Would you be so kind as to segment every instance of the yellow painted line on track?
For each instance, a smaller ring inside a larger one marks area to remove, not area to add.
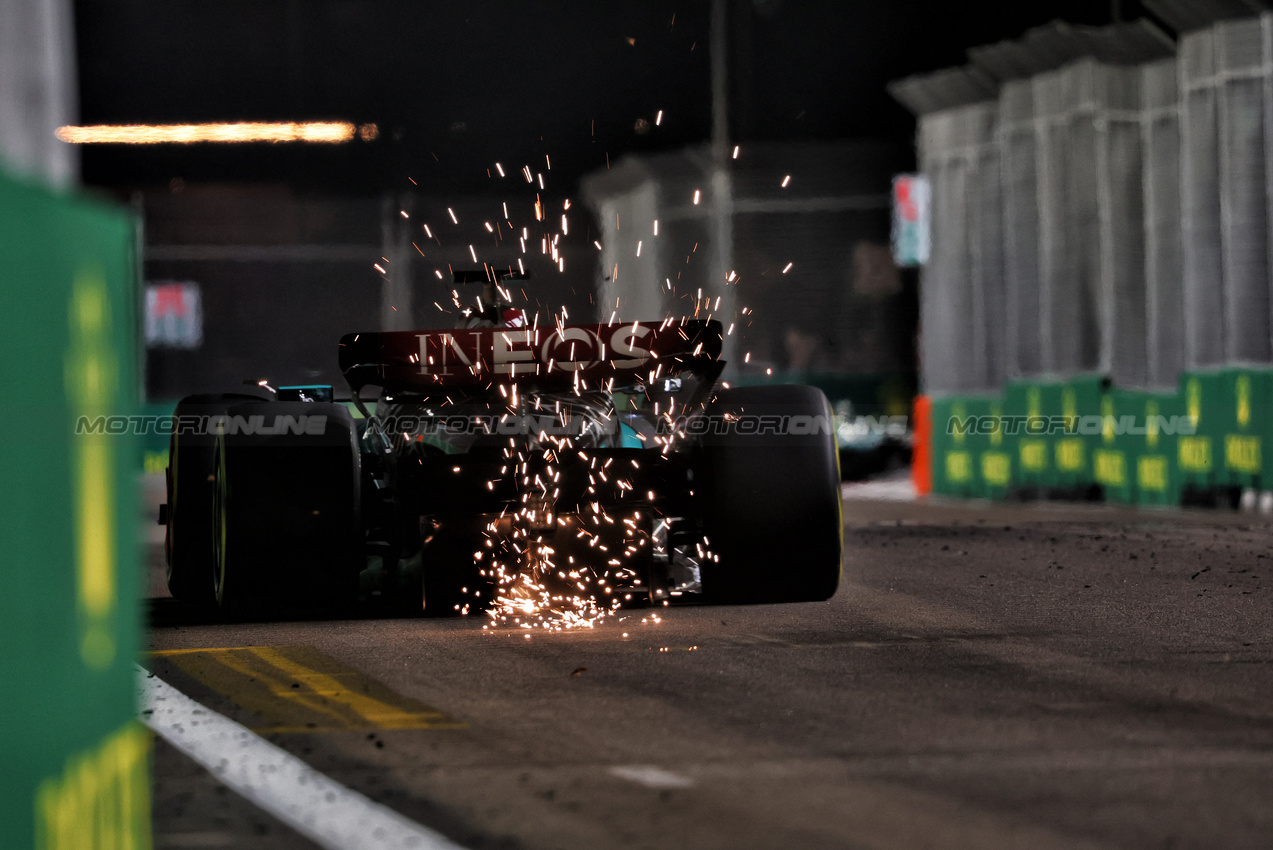
[[[252,729],[262,733],[285,733],[348,730],[454,729],[466,727],[434,708],[397,693],[381,683],[309,646],[252,646],[151,652],[152,657],[164,660],[261,719]]]
[[[172,649],[168,650],[155,650],[148,653],[149,657],[167,657],[186,654],[191,654],[217,652],[226,652],[242,650],[251,647],[204,647],[202,648]]]

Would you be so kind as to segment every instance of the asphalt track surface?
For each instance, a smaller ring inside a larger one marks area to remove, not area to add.
[[[639,609],[594,631],[553,635],[482,631],[482,618],[312,620],[221,625],[168,599],[152,599],[151,670],[201,703],[251,728],[345,785],[468,847],[910,848],[1269,847],[1273,830],[1273,528],[1261,518],[1232,514],[851,501],[846,504],[845,574],[837,596],[824,604],[666,609],[656,625]],[[153,759],[155,847],[293,848],[315,846],[239,797],[160,739]],[[325,708],[317,681],[330,682],[391,709]],[[314,694],[268,700],[261,679],[282,691]]]

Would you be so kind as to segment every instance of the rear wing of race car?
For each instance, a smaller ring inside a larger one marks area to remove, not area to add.
[[[554,326],[543,328],[480,328],[347,334],[340,341],[339,366],[356,397],[362,387],[372,385],[395,391],[425,391],[450,388],[479,388],[511,383],[594,390],[634,383],[651,383],[676,372],[691,371],[714,380],[721,370],[722,326],[718,320],[666,321],[654,324],[637,323]]]

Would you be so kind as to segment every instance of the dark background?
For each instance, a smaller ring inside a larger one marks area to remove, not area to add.
[[[343,383],[335,367],[335,343],[343,333],[380,329],[386,278],[410,291],[411,303],[394,306],[405,327],[452,327],[450,267],[470,268],[469,243],[498,254],[481,222],[501,220],[505,200],[516,228],[530,224],[532,246],[572,199],[570,234],[560,240],[565,272],[531,250],[525,258],[536,280],[517,301],[544,318],[567,306],[574,321],[605,320],[596,302],[598,226],[580,196],[580,179],[630,155],[701,150],[711,133],[711,0],[545,0],[539,3],[486,0],[230,0],[226,1],[80,0],[75,6],[82,124],[345,120],[380,127],[377,139],[339,144],[88,145],[81,148],[83,183],[133,205],[144,224],[144,279],[196,283],[202,292],[203,342],[197,349],[157,347],[147,350],[147,397],[162,401],[257,381]],[[916,381],[917,275],[909,271],[894,294],[862,293],[854,271],[864,242],[886,251],[890,176],[914,168],[914,117],[885,92],[889,80],[966,62],[966,48],[1013,37],[1054,19],[1097,25],[1141,15],[1139,4],[1094,0],[1024,3],[803,0],[727,0],[729,141],[745,151],[734,167],[736,185],[772,195],[785,173],[796,178],[784,198],[859,194],[881,198],[879,206],[862,213],[739,217],[735,222],[739,295],[752,309],[739,331],[751,361],[731,366],[763,379],[816,383],[816,371],[829,395],[872,405],[889,386],[890,407],[907,403]],[[677,283],[692,293],[709,270],[696,225],[683,221],[667,234],[693,262]],[[408,208],[421,256],[396,266],[388,261],[399,209]],[[544,174],[547,222],[527,221],[538,191],[517,174],[524,165]],[[311,251],[307,259],[275,249],[281,245]],[[461,225],[450,226],[445,208],[459,211]],[[794,259],[798,270],[786,277],[776,271]],[[439,238],[418,239],[426,222]]]
[[[165,0],[82,0],[76,4],[82,123],[158,123],[251,120],[348,120],[379,125],[383,132],[375,142],[340,145],[94,146],[83,150],[84,182],[104,187],[218,181],[285,181],[296,189],[369,195],[404,185],[408,176],[428,191],[484,191],[492,163],[539,166],[551,155],[555,189],[572,193],[580,176],[628,152],[668,150],[699,142],[710,136],[710,3],[705,0],[497,2],[493,0],[355,2],[351,0],[240,0],[176,3]],[[1018,36],[1028,28],[1057,18],[1094,25],[1142,14],[1138,4],[1091,0],[1022,3],[804,0],[735,0],[729,3],[731,142],[884,138],[911,149],[914,119],[884,92],[888,80],[961,63],[967,47]],[[644,135],[635,130],[641,118],[651,125]],[[659,109],[665,111],[661,127],[652,126]]]

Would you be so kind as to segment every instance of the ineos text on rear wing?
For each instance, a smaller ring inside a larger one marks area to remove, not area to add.
[[[483,328],[346,334],[340,342],[339,366],[353,391],[371,384],[393,390],[424,390],[441,387],[473,387],[512,382],[532,382],[538,385],[581,386],[598,390],[604,383],[647,382],[678,371],[702,370],[719,363],[722,341],[722,325],[716,320],[666,321],[655,324],[639,323],[553,326],[535,329]]]

